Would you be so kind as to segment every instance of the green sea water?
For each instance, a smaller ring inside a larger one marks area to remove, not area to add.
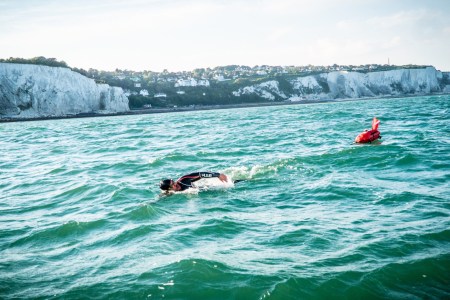
[[[0,124],[0,299],[378,299],[450,299],[450,96],[421,97],[159,114],[43,121]],[[202,170],[220,171],[236,179],[247,179],[228,189],[214,189],[168,196],[161,195],[158,186],[160,180]],[[355,136],[369,126],[374,115],[380,119],[381,143],[358,145],[353,143]]]

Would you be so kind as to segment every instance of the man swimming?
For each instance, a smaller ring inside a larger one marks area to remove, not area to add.
[[[194,187],[192,183],[199,180],[203,178],[217,178],[224,183],[228,182],[228,177],[224,174],[213,172],[196,172],[180,177],[176,182],[171,179],[165,179],[160,182],[160,189],[167,192],[172,191],[183,191],[190,188]]]

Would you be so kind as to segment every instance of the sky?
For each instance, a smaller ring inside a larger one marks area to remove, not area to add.
[[[196,68],[211,68],[228,65],[271,65],[276,66],[388,64],[403,65],[407,64],[432,65],[442,71],[450,71],[450,0],[246,0],[0,0],[0,58],[18,57],[27,58],[42,56],[64,61],[71,67],[112,71],[116,69],[163,71],[190,71]]]

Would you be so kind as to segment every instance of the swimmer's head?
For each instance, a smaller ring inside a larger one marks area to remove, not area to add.
[[[165,179],[160,182],[160,189],[166,191],[168,191],[171,187],[173,183],[173,180],[171,179]]]

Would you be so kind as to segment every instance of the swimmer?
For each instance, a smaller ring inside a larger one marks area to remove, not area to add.
[[[227,175],[216,172],[195,172],[181,177],[175,181],[171,179],[165,179],[160,182],[160,189],[167,192],[174,191],[178,192],[179,191],[183,191],[194,187],[192,183],[204,178],[204,179],[213,178],[218,178],[222,182],[227,184],[228,180]]]

